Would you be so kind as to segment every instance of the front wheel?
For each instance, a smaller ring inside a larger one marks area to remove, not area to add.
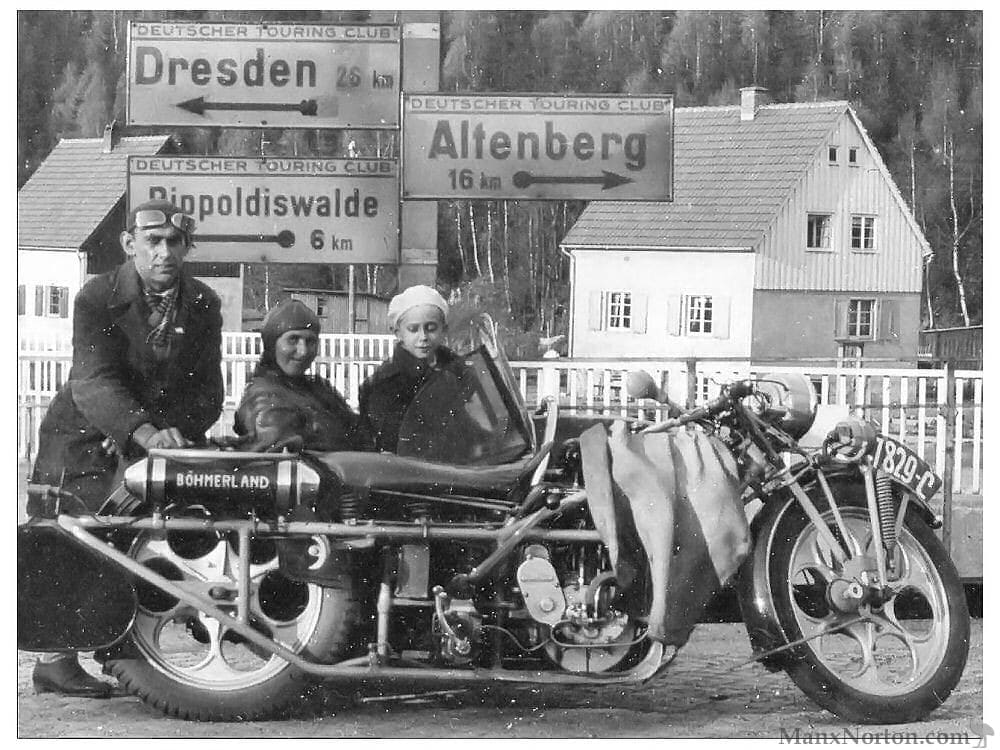
[[[166,714],[190,720],[221,721],[262,719],[279,712],[302,693],[304,675],[284,660],[259,648],[216,620],[141,580],[137,587],[139,606],[130,636],[129,652],[110,659],[104,667],[127,689]],[[345,649],[357,617],[358,605],[346,559],[338,585],[322,587],[290,580],[280,572],[274,540],[251,539],[249,619],[251,626],[296,653],[316,661],[329,663]],[[145,534],[135,541],[130,554],[139,562],[168,579],[202,592],[235,589],[240,564],[233,534],[170,532],[158,538]]]
[[[781,516],[771,536],[769,582],[778,619],[790,642],[809,639],[795,649],[786,670],[794,682],[816,703],[846,720],[859,723],[900,723],[920,720],[944,702],[959,681],[967,659],[970,629],[969,615],[961,581],[943,545],[923,521],[909,513],[892,555],[887,556],[888,585],[879,592],[873,535],[863,487],[860,483],[833,484],[833,492],[841,511],[851,558],[841,564],[797,503]],[[841,537],[833,514],[818,492],[811,495],[834,536]]]

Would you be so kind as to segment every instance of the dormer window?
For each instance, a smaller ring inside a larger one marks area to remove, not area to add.
[[[828,149],[828,157],[830,163],[838,163],[838,146],[830,146]]]

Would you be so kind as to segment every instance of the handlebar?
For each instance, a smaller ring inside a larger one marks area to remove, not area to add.
[[[731,407],[734,402],[754,393],[756,389],[756,382],[749,380],[741,380],[723,386],[721,394],[716,398],[697,408],[685,412],[675,419],[663,421],[640,431],[644,433],[663,431],[670,428],[713,417]]]

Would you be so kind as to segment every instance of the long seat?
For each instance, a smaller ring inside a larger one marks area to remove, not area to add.
[[[357,489],[403,493],[461,495],[497,499],[507,499],[524,485],[548,451],[548,445],[534,455],[508,464],[471,466],[436,463],[384,453],[356,452],[307,453],[324,466],[346,486]]]

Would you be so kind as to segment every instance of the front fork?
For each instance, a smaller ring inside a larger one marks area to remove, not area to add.
[[[883,588],[888,580],[888,560],[895,550],[907,509],[909,495],[904,492],[898,510],[894,508],[892,481],[888,476],[876,471],[870,456],[865,456],[858,465],[864,486],[870,520],[873,532],[873,538],[881,542],[873,544],[878,580]],[[851,537],[846,528],[840,510],[827,479],[821,468],[817,467],[816,472],[817,481],[823,492],[839,533],[839,540],[832,534],[809,497],[795,481],[791,486],[791,490],[817,528],[820,535],[826,540],[834,554],[841,563],[862,552],[860,549],[851,549],[850,542]]]

